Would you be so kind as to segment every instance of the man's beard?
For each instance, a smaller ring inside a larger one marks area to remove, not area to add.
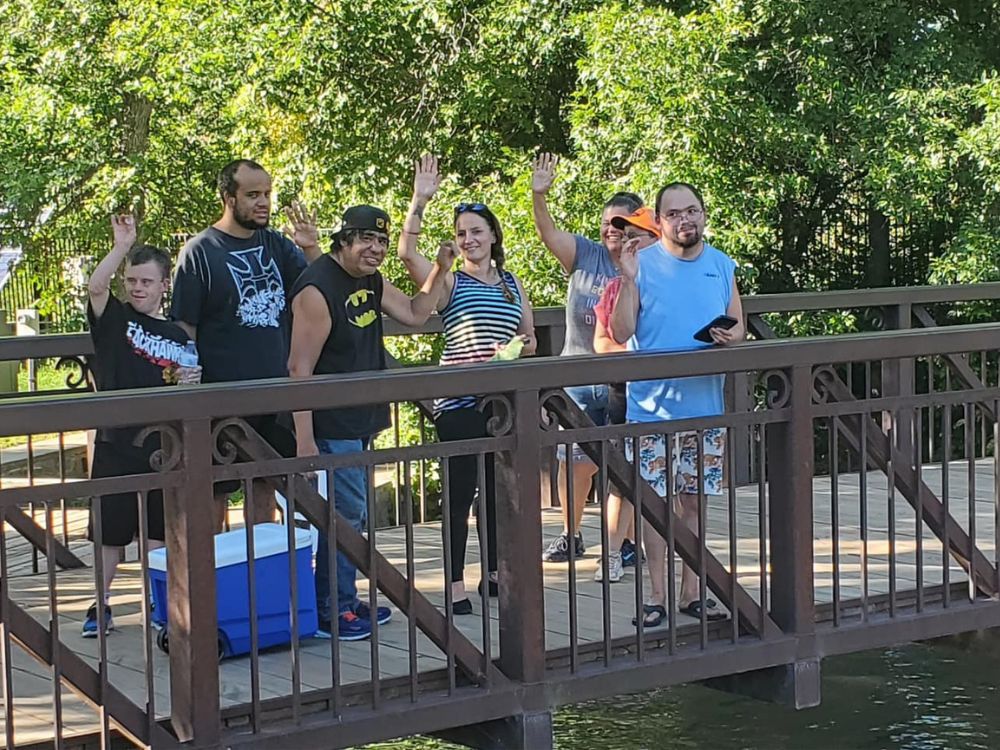
[[[266,228],[269,224],[269,216],[265,218],[262,222],[254,217],[253,212],[243,213],[237,207],[234,211],[234,220],[243,228],[249,230],[254,230]]]
[[[686,239],[680,239],[680,232],[678,232],[678,238],[675,240],[677,245],[685,249],[689,249],[698,245],[703,239],[703,235],[701,231],[694,230],[690,237]]]

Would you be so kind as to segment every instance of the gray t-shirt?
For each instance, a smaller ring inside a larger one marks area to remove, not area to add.
[[[594,354],[593,342],[596,317],[593,308],[598,302],[608,281],[620,275],[606,247],[590,239],[576,235],[576,253],[573,268],[568,281],[568,292],[566,306],[566,334],[562,355]]]

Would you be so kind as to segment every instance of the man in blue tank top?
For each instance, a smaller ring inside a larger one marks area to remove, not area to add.
[[[742,306],[734,275],[736,264],[732,259],[704,241],[705,204],[698,190],[685,183],[671,183],[660,190],[655,204],[662,240],[640,253],[622,252],[620,266],[623,283],[610,321],[614,337],[631,351],[688,351],[714,345],[725,346],[742,341],[745,336]],[[664,498],[667,494],[666,482],[670,479],[681,519],[688,528],[698,533],[698,492],[703,488],[706,495],[721,495],[724,490],[725,429],[719,428],[701,430],[702,462],[698,465],[699,432],[681,432],[670,436],[670,465],[661,426],[657,428],[660,434],[638,438],[638,458],[641,476]],[[724,411],[723,374],[627,383],[627,419],[633,423],[656,422],[721,415]],[[651,582],[650,600],[644,606],[644,625],[654,627],[666,619],[666,593],[664,568],[666,544],[648,525],[644,537]],[[678,602],[681,612],[699,618],[703,607],[709,620],[724,617],[713,600],[700,601],[697,574],[684,565]],[[701,344],[693,335],[722,314],[738,321],[731,329],[711,328],[712,344]]]

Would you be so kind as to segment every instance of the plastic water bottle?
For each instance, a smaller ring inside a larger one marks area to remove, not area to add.
[[[198,352],[194,340],[188,340],[178,359],[178,365],[181,367],[197,367],[199,362]]]

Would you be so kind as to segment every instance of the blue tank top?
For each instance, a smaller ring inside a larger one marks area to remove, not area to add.
[[[445,340],[445,347],[440,361],[440,365],[458,365],[479,363],[490,359],[495,353],[497,344],[505,344],[513,338],[522,319],[521,296],[513,275],[505,270],[503,278],[514,299],[513,303],[505,296],[503,283],[487,284],[461,271],[454,273],[454,286],[448,303],[441,311]],[[477,396],[437,399],[434,406],[435,414],[454,409],[475,407]]]
[[[687,351],[710,347],[694,338],[694,334],[717,317],[726,313],[732,296],[735,261],[706,243],[699,257],[685,261],[670,253],[657,242],[638,255],[639,271],[636,282],[639,294],[639,311],[635,335],[628,343],[628,350],[646,352]],[[695,377],[629,382],[627,388],[628,403],[627,417],[630,422],[646,422],[719,415],[724,411],[723,374]]]

